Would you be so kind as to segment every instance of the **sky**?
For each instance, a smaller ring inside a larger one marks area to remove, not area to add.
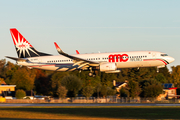
[[[23,36],[39,51],[56,55],[58,55],[53,43],[56,41],[63,51],[70,54],[76,54],[74,50],[79,50],[80,53],[114,52],[131,51],[157,51],[166,53],[170,56],[175,58],[174,62],[168,65],[169,70],[173,66],[180,65],[180,12],[180,0],[0,0],[0,42],[1,40],[0,49],[0,59],[5,59],[5,56],[18,57],[10,34],[9,28],[17,28]],[[7,61],[11,61],[8,58]]]

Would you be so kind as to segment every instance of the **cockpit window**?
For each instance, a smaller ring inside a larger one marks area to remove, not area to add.
[[[169,56],[166,54],[161,54],[161,56]]]

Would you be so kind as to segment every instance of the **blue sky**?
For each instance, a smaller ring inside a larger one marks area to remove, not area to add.
[[[175,61],[168,66],[168,67],[180,65],[180,24],[180,1],[178,0],[106,0],[28,0],[0,0],[0,38],[1,42],[0,47],[0,59],[4,59],[6,55],[17,57],[17,55],[9,31],[10,28],[17,28],[22,34],[37,50],[56,55],[58,54],[54,46],[53,42],[57,42],[64,51],[70,54],[75,54],[75,50],[78,49],[80,53],[95,53],[99,51],[104,52],[131,51],[148,50],[164,52],[175,58]]]

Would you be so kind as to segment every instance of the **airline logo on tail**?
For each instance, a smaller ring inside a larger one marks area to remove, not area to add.
[[[41,56],[50,55],[48,54],[39,52],[33,48],[33,47],[21,34],[17,29],[13,28],[11,29],[10,30],[11,34],[14,44],[16,48],[17,53],[19,58],[23,58],[34,57]]]

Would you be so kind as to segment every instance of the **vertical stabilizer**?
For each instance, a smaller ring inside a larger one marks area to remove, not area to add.
[[[10,29],[11,34],[16,50],[18,57],[21,58],[35,57],[42,56],[50,56],[50,54],[43,53],[38,51],[26,40],[16,28],[11,28],[13,29]]]

